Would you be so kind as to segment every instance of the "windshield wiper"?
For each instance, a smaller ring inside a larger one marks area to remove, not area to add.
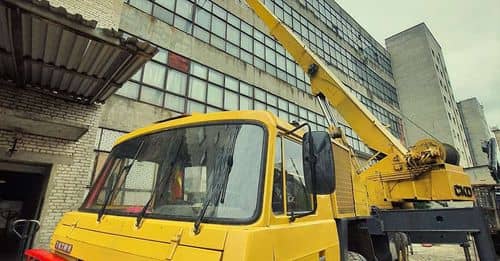
[[[151,194],[147,202],[136,217],[136,227],[139,228],[142,220],[145,216],[146,212],[150,205],[158,190],[165,181],[168,181],[171,177],[173,173],[172,169],[167,169],[169,173],[168,175],[165,174],[159,182],[158,185],[155,189]],[[179,156],[181,148],[182,148],[182,142],[180,142],[179,145],[176,150],[175,157],[173,160],[170,165],[172,166],[177,160]],[[160,198],[162,198],[164,194],[162,194],[164,193],[160,194]]]
[[[151,194],[147,202],[141,210],[136,218],[136,227],[139,228],[142,220],[144,217],[146,213],[146,212],[150,205],[158,190],[159,189],[155,189]],[[158,187],[162,187],[160,186],[166,181],[164,180],[169,180],[172,175],[173,171],[171,169],[170,172],[168,175],[164,175],[158,184],[159,184]],[[162,196],[162,194],[160,194],[160,199]]]
[[[195,220],[193,232],[198,235],[200,231],[200,225],[202,221],[211,202],[214,202],[216,206],[219,202],[224,203],[225,192],[227,187],[227,179],[232,168],[233,162],[231,155],[227,161],[227,165],[226,169],[218,178],[217,182],[213,183],[215,187],[210,195],[206,199],[203,204],[199,214]]]
[[[127,175],[128,173],[135,162],[138,156],[142,149],[144,142],[144,140],[142,140],[133,158],[131,163],[122,167],[119,172],[115,176],[115,178],[112,185],[111,185],[109,193],[107,193],[102,206],[98,212],[97,221],[100,222],[103,215],[107,206],[110,202],[109,202],[114,191],[116,186],[118,183],[122,175],[128,176]]]

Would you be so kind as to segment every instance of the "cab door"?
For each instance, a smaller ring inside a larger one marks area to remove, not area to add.
[[[271,223],[270,227],[274,251],[274,260],[339,260],[339,248],[337,230],[328,196],[321,196],[317,198],[317,208],[315,213],[299,218],[294,218],[295,215],[312,211],[314,207],[313,202],[313,192],[306,185],[303,168],[302,146],[298,141],[279,136],[276,141],[276,149],[274,165]]]

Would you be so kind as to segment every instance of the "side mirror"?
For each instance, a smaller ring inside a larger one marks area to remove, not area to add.
[[[335,189],[335,174],[333,152],[330,136],[327,132],[321,131],[306,132],[303,138],[303,165],[306,185],[313,189],[316,194],[331,194]]]

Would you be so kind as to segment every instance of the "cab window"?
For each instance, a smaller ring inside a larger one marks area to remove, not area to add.
[[[276,214],[282,214],[285,210],[283,206],[284,201],[286,205],[286,212],[289,214],[311,211],[313,209],[312,194],[306,186],[304,176],[303,165],[302,146],[297,142],[284,138],[278,137],[276,145],[275,164],[274,168],[273,201],[273,212]],[[282,169],[284,169],[284,176]],[[283,201],[284,194],[285,196]]]

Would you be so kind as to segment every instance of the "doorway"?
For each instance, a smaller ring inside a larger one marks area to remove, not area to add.
[[[0,162],[0,260],[16,260],[18,255],[26,249],[31,247],[35,233],[35,225],[28,223],[17,223],[16,228],[21,232],[25,232],[29,235],[26,239],[22,239],[12,231],[13,222],[20,219],[35,220],[39,220],[39,216],[41,211],[49,174],[49,167],[45,166],[27,165],[15,163]]]

